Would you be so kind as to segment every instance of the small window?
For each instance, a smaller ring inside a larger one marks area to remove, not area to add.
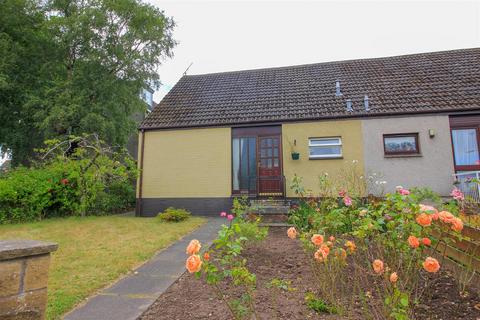
[[[342,142],[340,137],[330,137],[326,138],[309,138],[309,159],[319,159],[338,158],[342,158]]]
[[[408,134],[388,134],[383,136],[384,146],[384,151],[385,155],[393,155],[391,156],[400,155],[413,155],[420,154],[418,140],[418,133],[410,133]]]

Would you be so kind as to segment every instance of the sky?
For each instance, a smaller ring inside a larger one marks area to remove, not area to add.
[[[373,2],[357,1],[230,1],[204,1],[146,0],[164,11],[167,16],[173,17],[177,24],[173,36],[179,43],[174,49],[174,57],[166,60],[158,70],[163,85],[155,94],[155,101],[159,102],[178,80],[192,62],[187,74],[198,74],[303,64],[362,58],[367,58],[475,47],[480,47],[480,0],[474,1],[392,1],[386,0]]]

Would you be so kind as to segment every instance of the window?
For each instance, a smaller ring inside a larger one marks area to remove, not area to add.
[[[384,151],[385,155],[393,155],[391,156],[400,155],[416,155],[420,154],[418,140],[418,133],[411,133],[409,134],[389,134],[383,136],[384,146]]]
[[[340,137],[330,137],[326,138],[309,138],[309,159],[319,159],[338,158],[342,158],[342,142]]]

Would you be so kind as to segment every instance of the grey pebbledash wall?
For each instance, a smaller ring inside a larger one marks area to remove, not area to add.
[[[449,119],[447,115],[430,115],[426,116],[419,116],[376,118],[362,120],[362,130],[364,145],[364,152],[365,174],[370,175],[375,172],[384,176],[380,179],[387,182],[384,186],[386,192],[393,192],[396,186],[400,185],[406,188],[417,187],[427,187],[444,196],[448,195],[452,189],[454,166],[450,132]],[[420,155],[405,157],[385,157],[383,147],[383,134],[415,133],[419,134]],[[429,129],[433,129],[436,134],[433,138],[429,137]]]

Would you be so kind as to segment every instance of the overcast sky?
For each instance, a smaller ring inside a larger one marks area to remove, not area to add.
[[[174,35],[179,44],[174,50],[174,57],[165,61],[158,71],[164,85],[155,93],[155,101],[159,101],[179,79],[189,64],[193,63],[187,74],[196,74],[312,63],[330,61],[385,56],[463,48],[480,47],[480,1],[379,1],[375,2],[353,1],[214,1],[204,1],[146,0],[165,11],[166,15],[173,17],[177,24]]]

